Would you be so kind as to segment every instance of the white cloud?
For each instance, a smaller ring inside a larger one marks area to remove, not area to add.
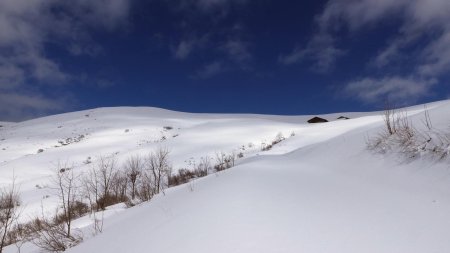
[[[449,48],[445,47],[450,29],[450,1],[446,0],[398,0],[394,1],[390,0],[330,0],[326,5],[322,13],[316,16],[317,33],[313,35],[305,49],[296,49],[291,57],[283,57],[285,63],[293,63],[298,61],[309,54],[312,58],[322,50],[336,47],[335,46],[334,40],[335,32],[343,28],[347,28],[352,32],[356,32],[384,22],[387,17],[394,16],[401,20],[398,34],[392,39],[388,41],[389,45],[376,56],[376,60],[380,66],[384,66],[389,61],[391,57],[395,58],[401,48],[407,46],[430,33],[434,33],[436,43],[430,43],[426,45],[425,51],[435,52],[437,48],[446,52]],[[440,66],[447,65],[446,60],[447,56],[436,56],[435,62]],[[340,56],[338,54],[329,54],[331,58]],[[428,65],[427,60],[423,64]],[[316,57],[319,61],[321,57]]]
[[[368,77],[348,83],[346,90],[364,100],[370,101],[377,97],[388,95],[403,99],[415,98],[426,95],[430,88],[432,83],[438,82],[439,78],[450,71],[450,1],[445,0],[331,0],[326,3],[324,10],[315,18],[317,31],[311,38],[305,47],[296,47],[291,54],[280,57],[280,63],[291,64],[308,59],[312,60],[325,71],[331,68],[342,53],[342,49],[337,48],[338,35],[347,31],[353,36],[358,36],[358,32],[367,30],[385,23],[387,19],[396,21],[398,25],[397,32],[387,38],[382,44],[384,48],[374,55],[372,61],[368,65],[379,69],[379,72],[391,73],[387,76],[379,78]],[[400,73],[396,74],[391,72],[404,64],[413,70],[408,74]],[[367,94],[356,92],[366,90]],[[317,39],[322,37],[327,39]],[[414,52],[410,48],[415,48]]]
[[[425,80],[417,77],[409,77],[394,76],[390,77],[386,77],[377,79],[373,78],[365,78],[351,82],[345,87],[344,93],[347,95],[353,96],[367,103],[376,103],[382,99],[389,98],[389,100],[397,102],[400,101],[402,102],[406,100],[408,101],[415,100],[421,97],[425,94],[429,94],[430,90],[435,83],[436,85],[436,80],[434,79]]]

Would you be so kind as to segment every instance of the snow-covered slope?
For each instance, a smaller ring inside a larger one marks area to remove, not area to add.
[[[70,161],[78,171],[89,169],[88,156],[93,161],[100,155],[114,155],[122,160],[134,153],[146,153],[159,146],[168,147],[171,151],[171,159],[175,169],[188,167],[203,156],[214,156],[215,152],[244,152],[245,156],[231,169],[170,189],[150,201],[107,218],[103,233],[84,242],[68,252],[330,252],[450,252],[450,175],[447,162],[438,163],[423,159],[407,162],[400,159],[394,154],[383,155],[370,153],[366,148],[367,137],[379,133],[383,123],[379,113],[341,113],[321,116],[334,121],[323,124],[305,124],[309,116],[289,117],[253,115],[217,115],[180,113],[150,108],[104,108],[53,116],[4,126],[0,130],[0,183],[7,184],[14,173],[21,188],[25,211],[31,213],[39,209],[42,203],[49,208],[54,206],[54,199],[44,197],[57,160]],[[450,101],[443,101],[427,105],[435,128],[447,129],[450,122]],[[269,151],[260,152],[261,144],[271,142],[279,132],[288,138]],[[407,108],[412,121],[419,124],[423,116],[423,106]],[[335,120],[339,115],[349,116],[351,120]]]

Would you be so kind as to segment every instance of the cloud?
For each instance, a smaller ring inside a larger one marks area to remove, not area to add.
[[[172,51],[173,57],[179,60],[184,60],[188,58],[196,49],[203,48],[205,47],[209,40],[209,34],[207,33],[201,37],[197,37],[192,35],[188,36],[189,38],[181,40],[176,47],[172,47]]]
[[[391,101],[394,101],[402,103],[405,101],[413,101],[425,95],[423,94],[430,94],[430,91],[433,85],[437,83],[435,79],[426,80],[416,77],[409,77],[393,76],[391,77],[386,77],[377,79],[373,78],[365,78],[350,82],[345,88],[344,93],[348,96],[353,96],[367,103],[374,103],[387,98]]]
[[[249,62],[252,58],[252,54],[250,52],[248,48],[249,43],[245,42],[240,39],[236,38],[238,39],[230,39],[223,44],[222,48],[224,52],[228,55],[229,59],[235,63],[242,69],[246,70],[250,68],[249,66]]]
[[[394,16],[402,20],[396,36],[392,39],[387,47],[383,50],[375,58],[378,66],[385,66],[403,48],[430,34],[435,34],[433,40],[437,43],[428,43],[423,51],[435,53],[437,49],[446,51],[450,49],[447,45],[450,28],[450,1],[444,0],[398,0],[394,1],[388,0],[329,0],[323,11],[315,17],[316,31],[305,48],[298,47],[291,54],[281,58],[281,62],[288,64],[294,63],[301,60],[306,57],[310,57],[321,62],[320,52],[324,49],[330,52],[328,62],[334,62],[333,58],[338,58],[341,54],[332,52],[341,50],[335,48],[335,34],[347,28],[351,32],[357,32],[363,29],[370,28],[383,22],[389,17]],[[431,58],[425,59],[424,65],[428,65],[428,61],[434,61],[439,67],[443,65],[447,66],[447,56],[435,55],[434,59]]]
[[[68,107],[67,98],[63,99],[59,98],[52,98],[45,96],[33,94],[26,93],[10,92],[5,93],[0,93],[0,115],[2,115],[2,120],[13,121],[18,121],[33,117],[44,115],[50,112],[58,112],[58,111]]]
[[[348,49],[337,47],[339,36],[347,32],[356,37],[359,32],[369,30],[377,26],[385,24],[386,20],[390,20],[398,26],[396,31],[380,44],[384,47],[376,53],[368,64],[369,67],[376,67],[378,73],[390,73],[383,77],[374,77],[369,75],[359,80],[350,81],[345,88],[348,92],[365,101],[372,101],[377,98],[387,95],[400,99],[409,100],[424,96],[441,77],[450,71],[450,14],[450,1],[443,0],[329,0],[320,14],[315,17],[316,32],[304,47],[295,47],[291,54],[280,56],[279,61],[284,64],[291,64],[306,60],[312,60],[319,69],[329,70]],[[403,73],[407,66],[408,74]],[[364,90],[367,94],[358,92]]]
[[[248,48],[249,44],[243,41],[237,37],[233,39],[229,39],[224,42],[219,46],[219,50],[227,56],[227,58],[213,61],[203,66],[191,77],[199,79],[207,79],[217,75],[224,72],[232,70],[240,70],[247,71],[251,69],[250,64],[251,59],[252,61],[252,56]]]
[[[206,79],[210,78],[221,73],[225,72],[227,69],[224,64],[224,63],[219,61],[215,61],[213,62],[208,64],[202,67],[193,77],[193,78]]]
[[[184,40],[180,42],[176,48],[173,53],[175,58],[178,59],[182,60],[187,58],[193,50],[194,46],[194,41],[188,41]]]
[[[0,64],[0,90],[11,89],[12,89],[22,84],[25,78],[25,74],[23,70],[19,67],[9,62],[6,61],[2,63],[4,64]],[[2,62],[1,59],[0,62]]]
[[[436,76],[450,72],[450,19],[449,22],[449,26],[446,31],[432,42],[425,47],[421,54],[422,59],[422,63],[418,67],[419,71],[422,75],[429,76]]]
[[[336,48],[333,43],[335,38],[326,33],[320,33],[314,35],[305,48],[297,47],[289,54],[285,55],[279,55],[279,62],[286,65],[291,65],[303,61],[308,58],[313,59],[314,63],[312,70],[319,72],[327,72],[333,67],[336,60],[341,55],[345,54],[344,50]]]
[[[197,0],[199,1],[195,1],[198,7],[206,10],[214,8],[222,8],[227,5],[232,4],[244,4],[248,1],[246,0]]]
[[[62,107],[48,101],[52,100],[42,93],[36,92],[41,87],[52,85],[62,85],[71,79],[71,73],[66,72],[60,64],[46,54],[46,47],[48,43],[59,46],[74,55],[86,54],[93,55],[99,50],[90,37],[90,30],[100,29],[110,31],[126,23],[126,19],[129,11],[130,0],[101,0],[97,1],[83,0],[66,1],[50,0],[1,0],[0,5],[0,94],[2,94],[0,117],[8,117],[13,114],[22,112],[28,116],[33,112],[40,112]],[[34,90],[34,94],[23,94],[23,90]],[[9,94],[18,100],[6,99],[5,94]],[[31,103],[24,102],[27,97]],[[47,106],[52,103],[53,107]]]
[[[167,0],[176,10],[181,11],[185,11],[190,12],[195,11],[202,14],[213,15],[217,18],[221,18],[226,17],[228,13],[231,6],[236,5],[243,5],[249,2],[249,0],[181,0],[175,1],[171,0]]]

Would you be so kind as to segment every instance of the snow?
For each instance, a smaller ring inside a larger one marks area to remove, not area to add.
[[[366,149],[366,138],[381,131],[384,124],[379,112],[367,113],[338,113],[319,116],[332,121],[324,124],[306,124],[307,120],[313,116],[282,116],[182,113],[153,108],[120,107],[116,108],[102,108],[47,117],[24,122],[7,124],[0,131],[0,167],[0,183],[6,186],[14,174],[21,190],[25,216],[29,217],[43,206],[49,209],[56,206],[54,197],[44,198],[49,193],[50,178],[57,160],[73,163],[77,171],[83,172],[91,167],[83,162],[90,156],[94,162],[97,156],[115,154],[121,162],[131,154],[144,154],[160,146],[169,147],[174,168],[191,168],[190,164],[207,155],[213,157],[216,152],[244,152],[245,156],[233,168],[167,190],[150,201],[128,209],[118,205],[106,211],[104,232],[94,237],[88,235],[92,218],[84,217],[74,222],[86,235],[85,241],[68,252],[196,252],[450,252],[450,174],[448,163],[424,159],[405,161],[395,154],[374,154]],[[448,130],[449,122],[450,101],[442,101],[427,105],[433,125],[438,129]],[[421,105],[405,109],[415,125],[421,125],[424,107]],[[272,142],[280,131],[287,138],[268,151],[260,152],[261,144]],[[79,141],[62,146],[58,141],[80,136],[86,136]],[[37,248],[27,245],[21,252],[37,252]],[[335,120],[341,115],[350,117],[350,120]],[[165,130],[163,126],[172,126],[172,130]],[[14,247],[10,247],[7,252],[14,252]]]

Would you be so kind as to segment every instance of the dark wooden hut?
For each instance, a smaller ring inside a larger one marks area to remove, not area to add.
[[[306,122],[311,123],[323,123],[328,122],[328,120],[318,117],[314,117],[310,119]]]

